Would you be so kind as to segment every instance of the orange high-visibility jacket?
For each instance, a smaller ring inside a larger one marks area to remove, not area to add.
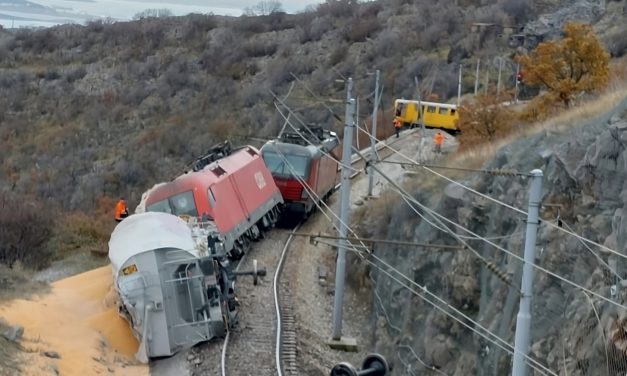
[[[442,145],[444,138],[443,134],[438,132],[435,136],[434,139],[435,144],[438,145]]]
[[[126,213],[127,215],[127,210],[126,205],[124,200],[119,200],[117,204],[116,203],[115,214],[115,219],[117,219],[119,220],[123,218],[123,214]]]
[[[402,126],[402,124],[400,120],[399,119],[395,119],[393,125],[394,123],[395,128],[401,128]]]

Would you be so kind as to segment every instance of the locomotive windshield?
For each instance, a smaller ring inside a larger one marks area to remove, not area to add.
[[[162,212],[177,215],[187,215],[197,217],[198,213],[193,196],[192,191],[188,191],[170,197],[152,204],[147,207],[147,211],[156,212]]]
[[[308,159],[306,156],[290,155],[281,155],[271,152],[263,152],[263,158],[267,167],[274,176],[296,176],[306,178],[308,170]]]

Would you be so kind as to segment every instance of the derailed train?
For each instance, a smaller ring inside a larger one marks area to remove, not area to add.
[[[208,247],[206,233],[202,228],[190,228],[187,222],[171,214],[147,212],[130,216],[120,223],[113,232],[109,244],[109,256],[112,266],[114,286],[118,294],[118,310],[129,323],[140,344],[136,357],[143,362],[147,362],[148,358],[171,355],[184,348],[223,335],[237,320],[237,308],[233,288],[233,277],[229,271],[228,260]]]
[[[197,343],[221,336],[236,322],[237,308],[233,287],[235,273],[231,270],[229,258],[240,258],[250,243],[258,239],[276,223],[283,199],[258,151],[250,145],[233,151],[227,142],[212,148],[194,163],[193,171],[182,175],[171,181],[157,185],[146,193],[139,208],[145,212],[132,215],[120,223],[113,232],[109,244],[109,257],[112,263],[114,287],[118,294],[118,310],[129,322],[140,343],[137,358],[144,362],[153,357],[168,356]],[[255,270],[244,274],[263,275],[263,271]]]
[[[283,198],[261,156],[260,152],[252,146],[244,146],[232,151],[230,143],[225,142],[212,148],[194,163],[193,171],[182,175],[170,182],[159,185],[148,191],[143,205],[146,211],[163,212],[185,217],[196,218],[214,228],[214,241],[222,244],[226,253],[233,258],[241,258],[252,241],[259,239],[263,231],[272,227],[277,221]]]

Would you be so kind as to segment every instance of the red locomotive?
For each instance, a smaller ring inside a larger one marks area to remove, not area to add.
[[[308,216],[316,207],[316,203],[327,198],[333,191],[338,181],[338,159],[340,142],[335,133],[319,127],[309,127],[293,132],[283,133],[278,139],[267,142],[261,149],[263,158],[283,196],[286,210]],[[312,189],[315,195],[310,195],[304,184]]]
[[[252,240],[257,240],[264,230],[271,228],[277,220],[280,206],[283,202],[280,191],[275,184],[271,174],[266,167],[259,151],[250,145],[233,150],[227,141],[210,149],[208,153],[194,162],[193,171],[180,176],[172,181],[156,186],[147,193],[144,205],[146,211],[171,213],[178,216],[189,217],[215,229],[214,233],[211,237],[210,246],[217,244],[231,257],[238,258],[242,256]]]

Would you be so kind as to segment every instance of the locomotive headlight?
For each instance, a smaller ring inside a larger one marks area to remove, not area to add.
[[[303,189],[301,195],[301,199],[306,199],[310,196],[309,195],[306,189]]]

